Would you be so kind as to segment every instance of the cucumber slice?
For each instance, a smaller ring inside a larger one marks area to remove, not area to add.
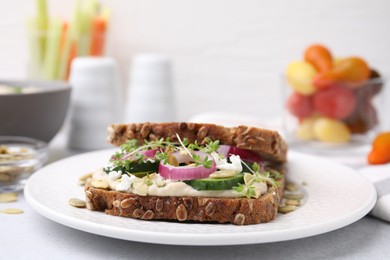
[[[131,174],[137,176],[135,177],[141,178],[147,175],[148,174],[156,172],[154,171],[150,171],[146,172],[131,172]]]
[[[123,175],[129,173],[134,175],[137,177],[143,177],[150,173],[158,172],[159,165],[159,161],[152,162],[148,161],[145,162],[140,162],[142,163],[137,162],[133,162],[129,163],[129,166],[127,170],[125,166],[118,166],[111,169],[107,169],[106,172],[113,171],[121,171]]]
[[[197,190],[229,190],[233,188],[234,186],[238,186],[238,183],[244,183],[243,174],[238,174],[236,175],[231,177],[218,179],[214,178],[197,179],[185,181],[185,183]]]
[[[129,164],[129,169],[124,168],[128,172],[135,175],[136,173],[140,173],[145,172],[145,174],[148,173],[157,172],[159,167],[159,163],[161,162],[157,161],[151,162],[152,161],[148,161],[144,162],[140,162],[142,163],[137,162],[133,162]]]

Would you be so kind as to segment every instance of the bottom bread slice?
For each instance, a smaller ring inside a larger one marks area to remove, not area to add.
[[[207,222],[230,223],[237,225],[243,225],[263,223],[268,222],[276,218],[279,204],[284,188],[284,181],[278,180],[282,185],[278,188],[270,188],[267,193],[263,194],[258,198],[223,198],[201,197],[172,197],[150,196],[144,196],[91,187],[88,182],[85,188],[87,208],[94,211],[103,211],[107,214],[117,216],[147,220],[169,220],[184,221]]]

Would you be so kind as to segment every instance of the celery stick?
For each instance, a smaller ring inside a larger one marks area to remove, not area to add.
[[[47,29],[48,27],[48,22],[47,5],[46,0],[36,0],[37,12],[38,25],[39,29]]]
[[[91,39],[91,28],[92,22],[94,15],[96,15],[98,7],[98,4],[96,0],[90,0],[83,6],[82,11],[82,15],[81,17],[79,26],[80,30],[80,36],[79,40],[78,51],[79,55],[83,56],[89,54],[89,51]]]
[[[37,15],[36,18],[36,26],[35,28],[37,36],[39,40],[40,50],[40,61],[43,62],[46,45],[46,35],[48,27],[48,22],[47,5],[46,0],[36,0]]]
[[[43,57],[42,49],[40,43],[40,38],[38,33],[36,29],[37,27],[37,22],[35,17],[32,17],[27,20],[27,27],[29,43],[28,42],[29,48],[29,76],[33,78],[39,79],[41,74],[41,71],[43,63],[42,57]]]
[[[43,71],[43,77],[47,79],[57,79],[58,75],[59,55],[60,42],[62,30],[62,23],[61,19],[53,18],[50,22],[47,39],[46,45],[47,45],[45,56]]]
[[[80,23],[81,25],[82,11],[82,1],[80,0],[76,0],[76,7],[75,7],[73,15],[71,25],[70,23],[71,35],[72,39],[77,42],[77,45],[79,45],[79,40],[81,32],[81,28]]]

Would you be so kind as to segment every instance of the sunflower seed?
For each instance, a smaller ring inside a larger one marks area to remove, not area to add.
[[[243,225],[245,221],[245,215],[241,214],[243,213],[238,213],[235,217],[234,221],[232,222],[236,225]]]

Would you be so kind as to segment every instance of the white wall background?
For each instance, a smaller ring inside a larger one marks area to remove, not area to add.
[[[124,86],[128,84],[130,60],[134,54],[142,52],[161,52],[172,56],[174,68],[174,79],[179,120],[185,120],[197,113],[211,111],[223,111],[244,113],[267,119],[279,114],[281,110],[279,76],[289,61],[300,59],[305,46],[315,42],[320,42],[328,45],[336,56],[359,55],[384,74],[390,75],[390,1],[386,0],[261,0],[141,0],[105,0],[104,3],[112,9],[113,14],[111,23],[109,54],[119,61]],[[2,1],[0,12],[0,78],[26,78],[26,65],[28,58],[25,24],[26,17],[34,13],[34,1],[28,0]],[[74,5],[74,1],[49,0],[51,13],[70,19]]]

